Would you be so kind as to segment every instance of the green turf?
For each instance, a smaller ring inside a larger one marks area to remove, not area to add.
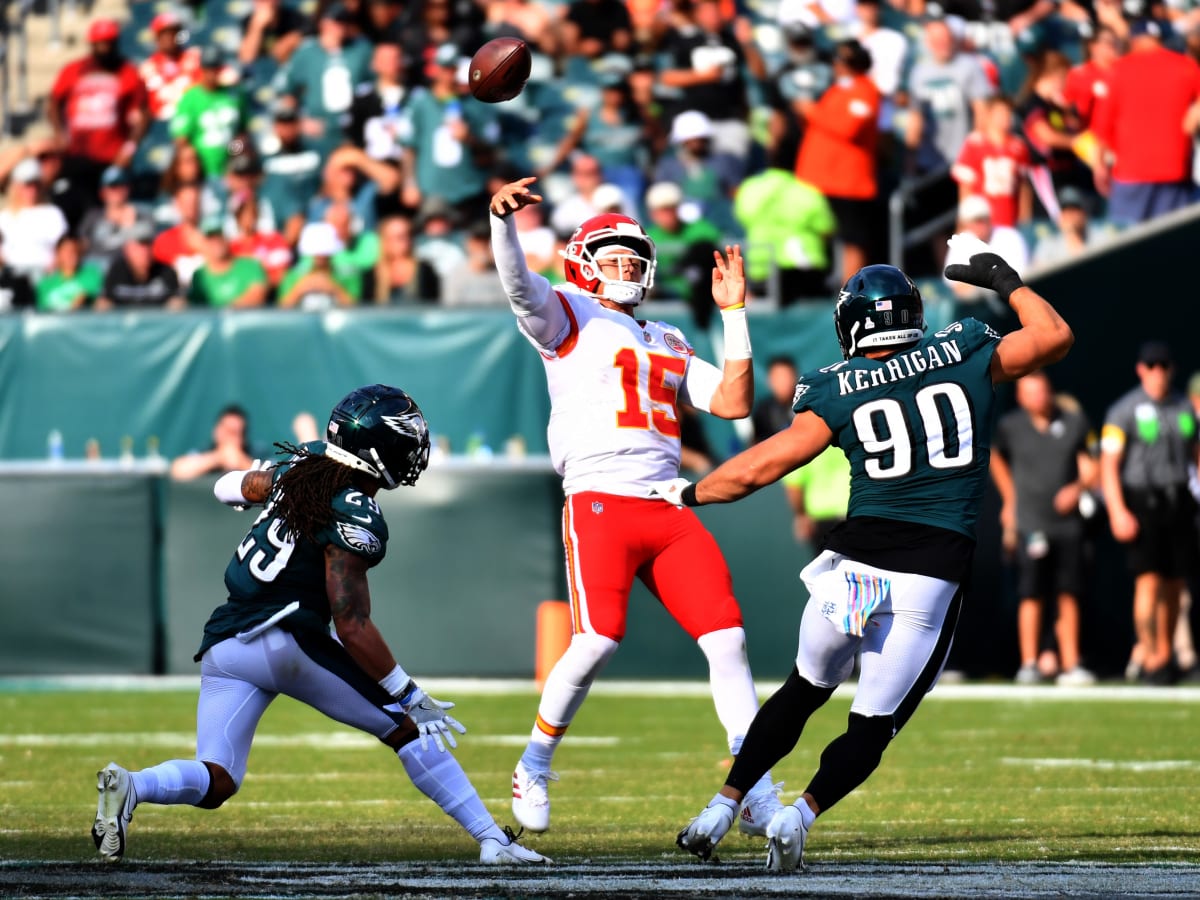
[[[1200,736],[1193,704],[1175,702],[934,700],[926,701],[866,784],[819,820],[806,851],[809,860],[1052,860],[1159,861],[1196,859],[1200,852],[1200,779],[1196,762]],[[393,754],[283,697],[265,715],[242,792],[219,811],[140,806],[130,831],[130,859],[373,861],[474,856],[474,845],[409,783]],[[664,700],[592,696],[578,718],[566,742],[555,760],[562,782],[553,786],[553,830],[528,842],[551,856],[567,859],[674,855],[674,834],[719,788],[729,758],[709,700],[692,698]],[[184,691],[159,693],[0,693],[0,807],[4,814],[0,859],[73,860],[93,856],[88,831],[95,804],[95,771],[111,759],[133,769],[192,754],[195,694]],[[519,749],[496,736],[527,734],[537,701],[533,694],[460,697],[457,712],[470,729],[457,754],[499,821],[508,822],[508,781]],[[849,702],[837,699],[815,715],[797,750],[774,771],[791,800],[806,784],[823,746],[842,728]],[[732,834],[720,848],[727,859],[759,858],[760,843]],[[349,746],[329,747],[329,737],[346,737]],[[316,747],[298,744],[299,735],[314,735]]]

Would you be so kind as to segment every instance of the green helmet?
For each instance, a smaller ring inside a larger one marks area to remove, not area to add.
[[[925,330],[922,298],[913,281],[899,268],[888,265],[871,265],[862,268],[847,280],[839,295],[834,314],[835,328],[843,356],[847,360],[868,350],[893,347],[911,343],[920,339]]]
[[[415,401],[402,390],[387,385],[377,384],[355,390],[341,400],[331,413],[327,429],[324,455],[341,463],[379,478],[387,489],[414,484],[428,464],[430,442],[427,423]]]

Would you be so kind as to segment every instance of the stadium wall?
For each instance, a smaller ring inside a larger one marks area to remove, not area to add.
[[[206,445],[213,416],[227,402],[247,407],[258,448],[290,435],[291,419],[301,409],[320,415],[351,387],[378,380],[402,385],[417,397],[437,433],[457,452],[476,434],[496,446],[520,434],[530,455],[544,454],[548,406],[540,361],[503,312],[364,310],[349,312],[134,313],[0,318],[0,459],[43,459],[49,429],[62,431],[68,458],[81,457],[86,439],[95,438],[110,459],[127,435],[140,457],[152,435],[167,457]],[[190,659],[202,621],[222,598],[221,571],[249,520],[213,504],[206,480],[185,485],[142,474],[1,478],[0,555],[7,576],[0,585],[0,673],[196,671]],[[528,675],[532,672],[534,609],[542,599],[564,596],[558,528],[561,495],[556,477],[527,461],[431,470],[418,489],[383,496],[393,535],[388,561],[372,574],[378,618],[410,669],[433,674]],[[1109,402],[1134,383],[1133,358],[1138,340],[1164,336],[1174,340],[1181,380],[1200,366],[1199,347],[1183,340],[1193,315],[1180,267],[1194,244],[1196,221],[1176,216],[1070,266],[1047,270],[1030,282],[1060,306],[1079,337],[1073,353],[1053,371],[1058,385],[1076,395],[1097,424]],[[742,503],[701,511],[729,559],[746,615],[752,658],[762,676],[782,677],[790,664],[803,596],[796,575],[810,551],[794,543],[782,491],[770,487]],[[1015,595],[996,552],[995,499],[990,493],[981,520],[975,580],[951,664],[975,675],[1003,673],[1015,666]],[[629,637],[608,671],[624,677],[703,676],[703,659],[640,586],[632,598]],[[1129,589],[1119,553],[1100,528],[1093,593],[1084,622],[1085,653],[1100,672],[1119,671],[1129,647]],[[827,303],[750,316],[757,360],[787,352],[809,367],[838,359]],[[1016,323],[983,303],[961,307],[935,302],[929,316],[935,327],[965,314],[983,318],[1006,330]],[[647,311],[683,326],[702,357],[716,357],[710,334],[696,328],[683,307],[662,305]],[[714,454],[725,457],[738,441],[731,426],[704,417]]]

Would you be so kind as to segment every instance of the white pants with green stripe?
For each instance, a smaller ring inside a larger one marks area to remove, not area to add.
[[[855,656],[861,651],[861,670],[851,712],[865,716],[892,716],[900,713],[905,720],[922,695],[935,685],[949,652],[958,610],[948,617],[960,584],[917,574],[889,571],[860,563],[827,549],[800,572],[810,596],[802,617],[796,663],[800,676],[819,687],[837,686],[852,673]]]

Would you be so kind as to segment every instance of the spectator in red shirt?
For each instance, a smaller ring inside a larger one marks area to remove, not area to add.
[[[200,230],[201,212],[201,190],[197,184],[182,184],[176,188],[173,199],[179,223],[161,232],[153,239],[152,254],[155,261],[171,266],[175,271],[179,284],[185,288],[189,285],[193,274],[203,264],[204,237]]]
[[[234,195],[229,202],[236,223],[237,233],[230,241],[230,248],[233,256],[247,256],[256,259],[266,271],[271,291],[275,290],[292,262],[291,247],[283,236],[275,231],[261,230],[259,216],[259,204],[255,193],[247,191]]]
[[[176,105],[183,94],[198,79],[200,51],[198,47],[187,48],[181,39],[183,26],[180,18],[170,11],[155,15],[150,27],[155,37],[156,51],[139,65],[139,73],[146,87],[150,114],[154,118],[168,123],[173,117]]]
[[[804,134],[796,164],[796,178],[814,186],[826,196],[837,220],[836,236],[842,244],[843,281],[868,263],[878,246],[882,219],[878,211],[877,152],[879,136],[878,117],[882,96],[868,74],[872,64],[869,52],[854,39],[838,42],[833,61],[834,83],[817,101],[797,100],[795,106],[805,119]]]
[[[1078,116],[1082,127],[1086,129],[1091,128],[1096,117],[1097,108],[1107,102],[1109,93],[1109,82],[1114,65],[1124,52],[1123,40],[1109,26],[1100,26],[1088,44],[1088,59],[1069,70],[1064,90],[1064,98]]]
[[[51,89],[47,114],[56,138],[66,151],[64,166],[67,176],[88,189],[88,196],[94,197],[102,171],[110,165],[128,166],[147,127],[145,87],[134,66],[124,59],[118,47],[121,26],[113,19],[96,19],[86,32],[92,53],[64,66]]]
[[[1109,186],[1109,217],[1117,225],[1137,224],[1191,203],[1197,191],[1191,177],[1193,135],[1200,112],[1200,64],[1185,55],[1168,50],[1161,45],[1161,25],[1149,19],[1137,19],[1131,26],[1130,52],[1112,67],[1109,102],[1101,107],[1094,127],[1102,148],[1096,175],[1101,188]]]
[[[959,200],[975,193],[984,196],[990,205],[993,224],[1000,226],[1014,227],[1018,222],[1028,222],[1032,215],[1032,190],[1028,180],[1029,154],[1026,144],[1012,132],[1013,116],[1012,102],[1006,97],[999,95],[983,100],[983,113],[978,129],[968,136],[950,172],[959,186]]]

